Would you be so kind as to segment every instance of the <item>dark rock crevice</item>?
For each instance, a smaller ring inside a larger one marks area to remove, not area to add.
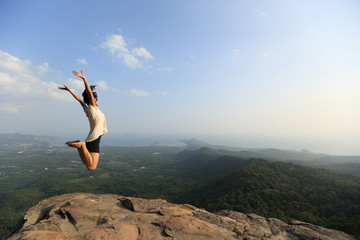
[[[120,199],[122,206],[131,211],[135,211],[134,206],[131,200],[127,199]]]
[[[77,223],[75,218],[73,217],[71,213],[65,210],[64,212],[69,222],[76,228],[76,223]]]
[[[36,221],[35,220],[35,224],[36,224],[42,220],[47,219],[49,219],[50,216],[49,215],[50,211],[52,210],[53,206],[49,206],[51,207],[47,207],[41,210],[39,215]]]

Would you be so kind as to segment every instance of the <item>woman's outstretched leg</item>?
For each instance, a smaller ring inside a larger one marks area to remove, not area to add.
[[[96,169],[98,163],[99,157],[99,153],[91,152],[89,152],[86,146],[86,144],[85,142],[81,142],[78,140],[74,141],[66,142],[66,144],[70,147],[78,148],[77,149],[79,154],[82,161],[86,166],[88,170],[92,171]]]

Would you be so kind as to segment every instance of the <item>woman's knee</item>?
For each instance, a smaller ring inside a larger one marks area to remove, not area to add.
[[[96,170],[97,166],[87,166],[87,168],[89,171],[93,171]]]

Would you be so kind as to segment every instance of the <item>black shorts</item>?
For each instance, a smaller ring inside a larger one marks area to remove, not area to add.
[[[100,136],[95,140],[90,142],[86,142],[86,146],[89,152],[94,152],[99,153],[100,151],[100,144],[101,136]]]

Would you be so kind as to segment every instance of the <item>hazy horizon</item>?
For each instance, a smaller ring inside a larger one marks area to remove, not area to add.
[[[282,150],[297,151],[309,151],[313,153],[344,156],[360,156],[358,153],[349,151],[349,149],[343,149],[339,151],[335,144],[333,149],[329,149],[328,146],[332,144],[328,142],[319,145],[320,140],[311,143],[297,139],[269,138],[262,138],[251,136],[200,135],[171,134],[151,134],[129,133],[124,133],[122,134],[111,134],[105,135],[102,139],[102,146],[122,146],[126,147],[147,146],[180,146],[185,145],[182,140],[194,139],[208,144],[229,147],[249,149],[270,149],[270,148]],[[77,135],[68,136],[62,135],[55,136],[53,135],[39,135],[27,133],[21,133],[18,132],[14,133],[0,133],[1,134],[18,134],[39,136],[46,137],[53,137],[54,139],[49,143],[58,146],[65,146],[64,142],[71,140],[85,140]],[[287,140],[287,144],[283,143]]]
[[[97,85],[100,108],[107,117],[109,133],[102,142],[106,144],[115,136],[132,133],[160,138],[174,138],[161,136],[178,136],[197,139],[215,144],[255,148],[274,148],[294,150],[307,149],[314,152],[344,155],[360,155],[360,27],[360,2],[351,0],[289,1],[239,1],[235,0],[215,1],[200,0],[168,1],[164,0],[146,1],[80,1],[61,0],[48,1],[2,0],[0,4],[0,102],[0,133],[22,133],[26,134],[58,136],[65,139],[84,139],[89,131],[88,122],[81,107],[68,93],[58,90],[58,86],[67,85],[80,95],[83,90],[83,83],[72,74],[72,70],[83,70],[89,82]]]

